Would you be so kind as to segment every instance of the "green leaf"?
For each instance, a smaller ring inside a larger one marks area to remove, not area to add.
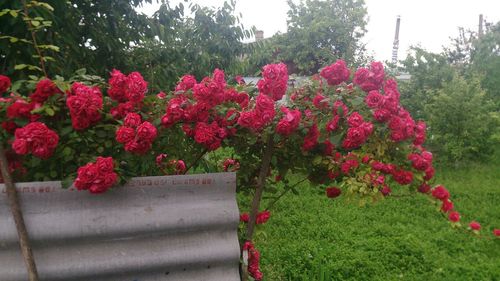
[[[19,65],[15,65],[14,68],[16,70],[21,70],[27,67],[29,65],[23,64],[17,64]]]
[[[37,5],[43,7],[52,12],[53,10],[54,12],[54,9],[50,4],[43,2],[37,2]]]
[[[17,18],[18,14],[18,11],[16,10],[10,10],[9,12],[12,17]]]
[[[0,17],[10,12],[10,9],[2,9],[4,10],[0,11]]]
[[[61,182],[61,186],[63,189],[67,189],[68,188],[73,184],[74,180],[74,178],[72,177],[68,177],[64,179]]]
[[[19,41],[19,39],[15,37],[10,37],[10,39],[9,39],[11,43],[15,43],[15,42]]]
[[[31,24],[36,27],[38,27],[40,24],[40,22],[36,20],[31,20]]]
[[[40,67],[32,65],[27,65],[28,69],[31,70],[35,70],[42,71],[42,69]]]
[[[35,168],[40,165],[41,161],[40,158],[36,158],[36,157],[32,159],[31,163],[31,167]]]
[[[59,52],[60,48],[58,46],[52,45],[38,45],[39,48],[45,49],[49,49],[54,51]]]
[[[81,68],[77,70],[74,72],[78,75],[85,75],[86,73],[86,68]]]
[[[46,109],[45,107],[45,112],[48,114],[46,115],[53,116],[55,115],[55,112],[51,107],[47,107]]]
[[[106,133],[105,131],[99,130],[97,132],[96,130],[96,135],[100,138],[105,138],[107,134]]]
[[[68,156],[72,154],[72,149],[69,147],[65,147],[62,152],[64,154],[62,155]]]

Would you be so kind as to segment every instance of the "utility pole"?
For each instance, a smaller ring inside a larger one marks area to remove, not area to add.
[[[399,40],[400,21],[400,16],[397,16],[396,27],[395,36],[393,45],[392,56],[392,63],[395,64],[397,63],[398,58]]]
[[[483,14],[480,14],[479,17],[479,22],[478,35],[480,38],[483,34]]]

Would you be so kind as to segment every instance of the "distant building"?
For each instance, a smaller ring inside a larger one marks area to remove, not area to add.
[[[264,39],[264,31],[260,30],[256,30],[255,33],[255,42],[258,42]]]

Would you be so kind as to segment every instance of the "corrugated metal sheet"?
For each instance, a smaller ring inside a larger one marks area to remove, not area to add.
[[[239,246],[237,237],[238,211],[235,195],[235,173],[220,173],[197,175],[134,178],[126,186],[114,189],[104,194],[97,195],[76,191],[73,187],[68,190],[60,189],[60,182],[18,183],[17,187],[20,193],[22,209],[41,280],[143,281],[160,280],[203,280],[232,281],[239,280]],[[15,227],[9,211],[5,194],[0,194],[0,281],[27,281],[27,275],[18,245]],[[5,193],[5,186],[0,184],[0,192]]]

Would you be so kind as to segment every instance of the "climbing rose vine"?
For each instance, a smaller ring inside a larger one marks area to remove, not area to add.
[[[228,81],[223,71],[218,69],[199,81],[192,75],[184,75],[173,90],[158,93],[148,92],[148,84],[138,72],[125,74],[116,69],[111,72],[108,80],[80,73],[66,80],[58,76],[54,79],[45,78],[11,82],[7,76],[0,75],[0,117],[2,142],[10,147],[7,153],[10,170],[17,181],[51,180],[62,179],[65,187],[73,183],[78,190],[99,193],[107,192],[132,177],[210,171],[236,171],[240,192],[253,193],[260,174],[268,177],[262,185],[265,192],[278,192],[277,199],[289,191],[295,191],[297,184],[308,181],[332,199],[342,196],[355,197],[364,203],[390,197],[393,190],[404,188],[428,196],[454,227],[460,227],[461,215],[457,210],[450,192],[442,185],[434,183],[433,154],[425,148],[426,124],[421,120],[415,120],[401,104],[397,81],[385,74],[382,63],[376,62],[356,70],[349,69],[344,61],[339,60],[295,87],[289,87],[287,67],[283,63],[266,65],[262,70],[263,77],[256,85],[246,84],[241,77],[235,77],[236,84]],[[257,281],[263,277],[259,267],[259,252],[249,237],[243,237],[244,249],[248,255],[248,271]],[[241,212],[242,228],[254,223],[263,224],[270,220],[273,202],[269,202],[268,207],[255,213],[255,222],[251,222],[251,214]],[[478,235],[485,227],[473,220],[467,228]],[[294,184],[288,179],[303,175],[303,179]],[[494,238],[500,235],[500,229],[493,229]],[[286,177],[292,171],[295,177]]]

